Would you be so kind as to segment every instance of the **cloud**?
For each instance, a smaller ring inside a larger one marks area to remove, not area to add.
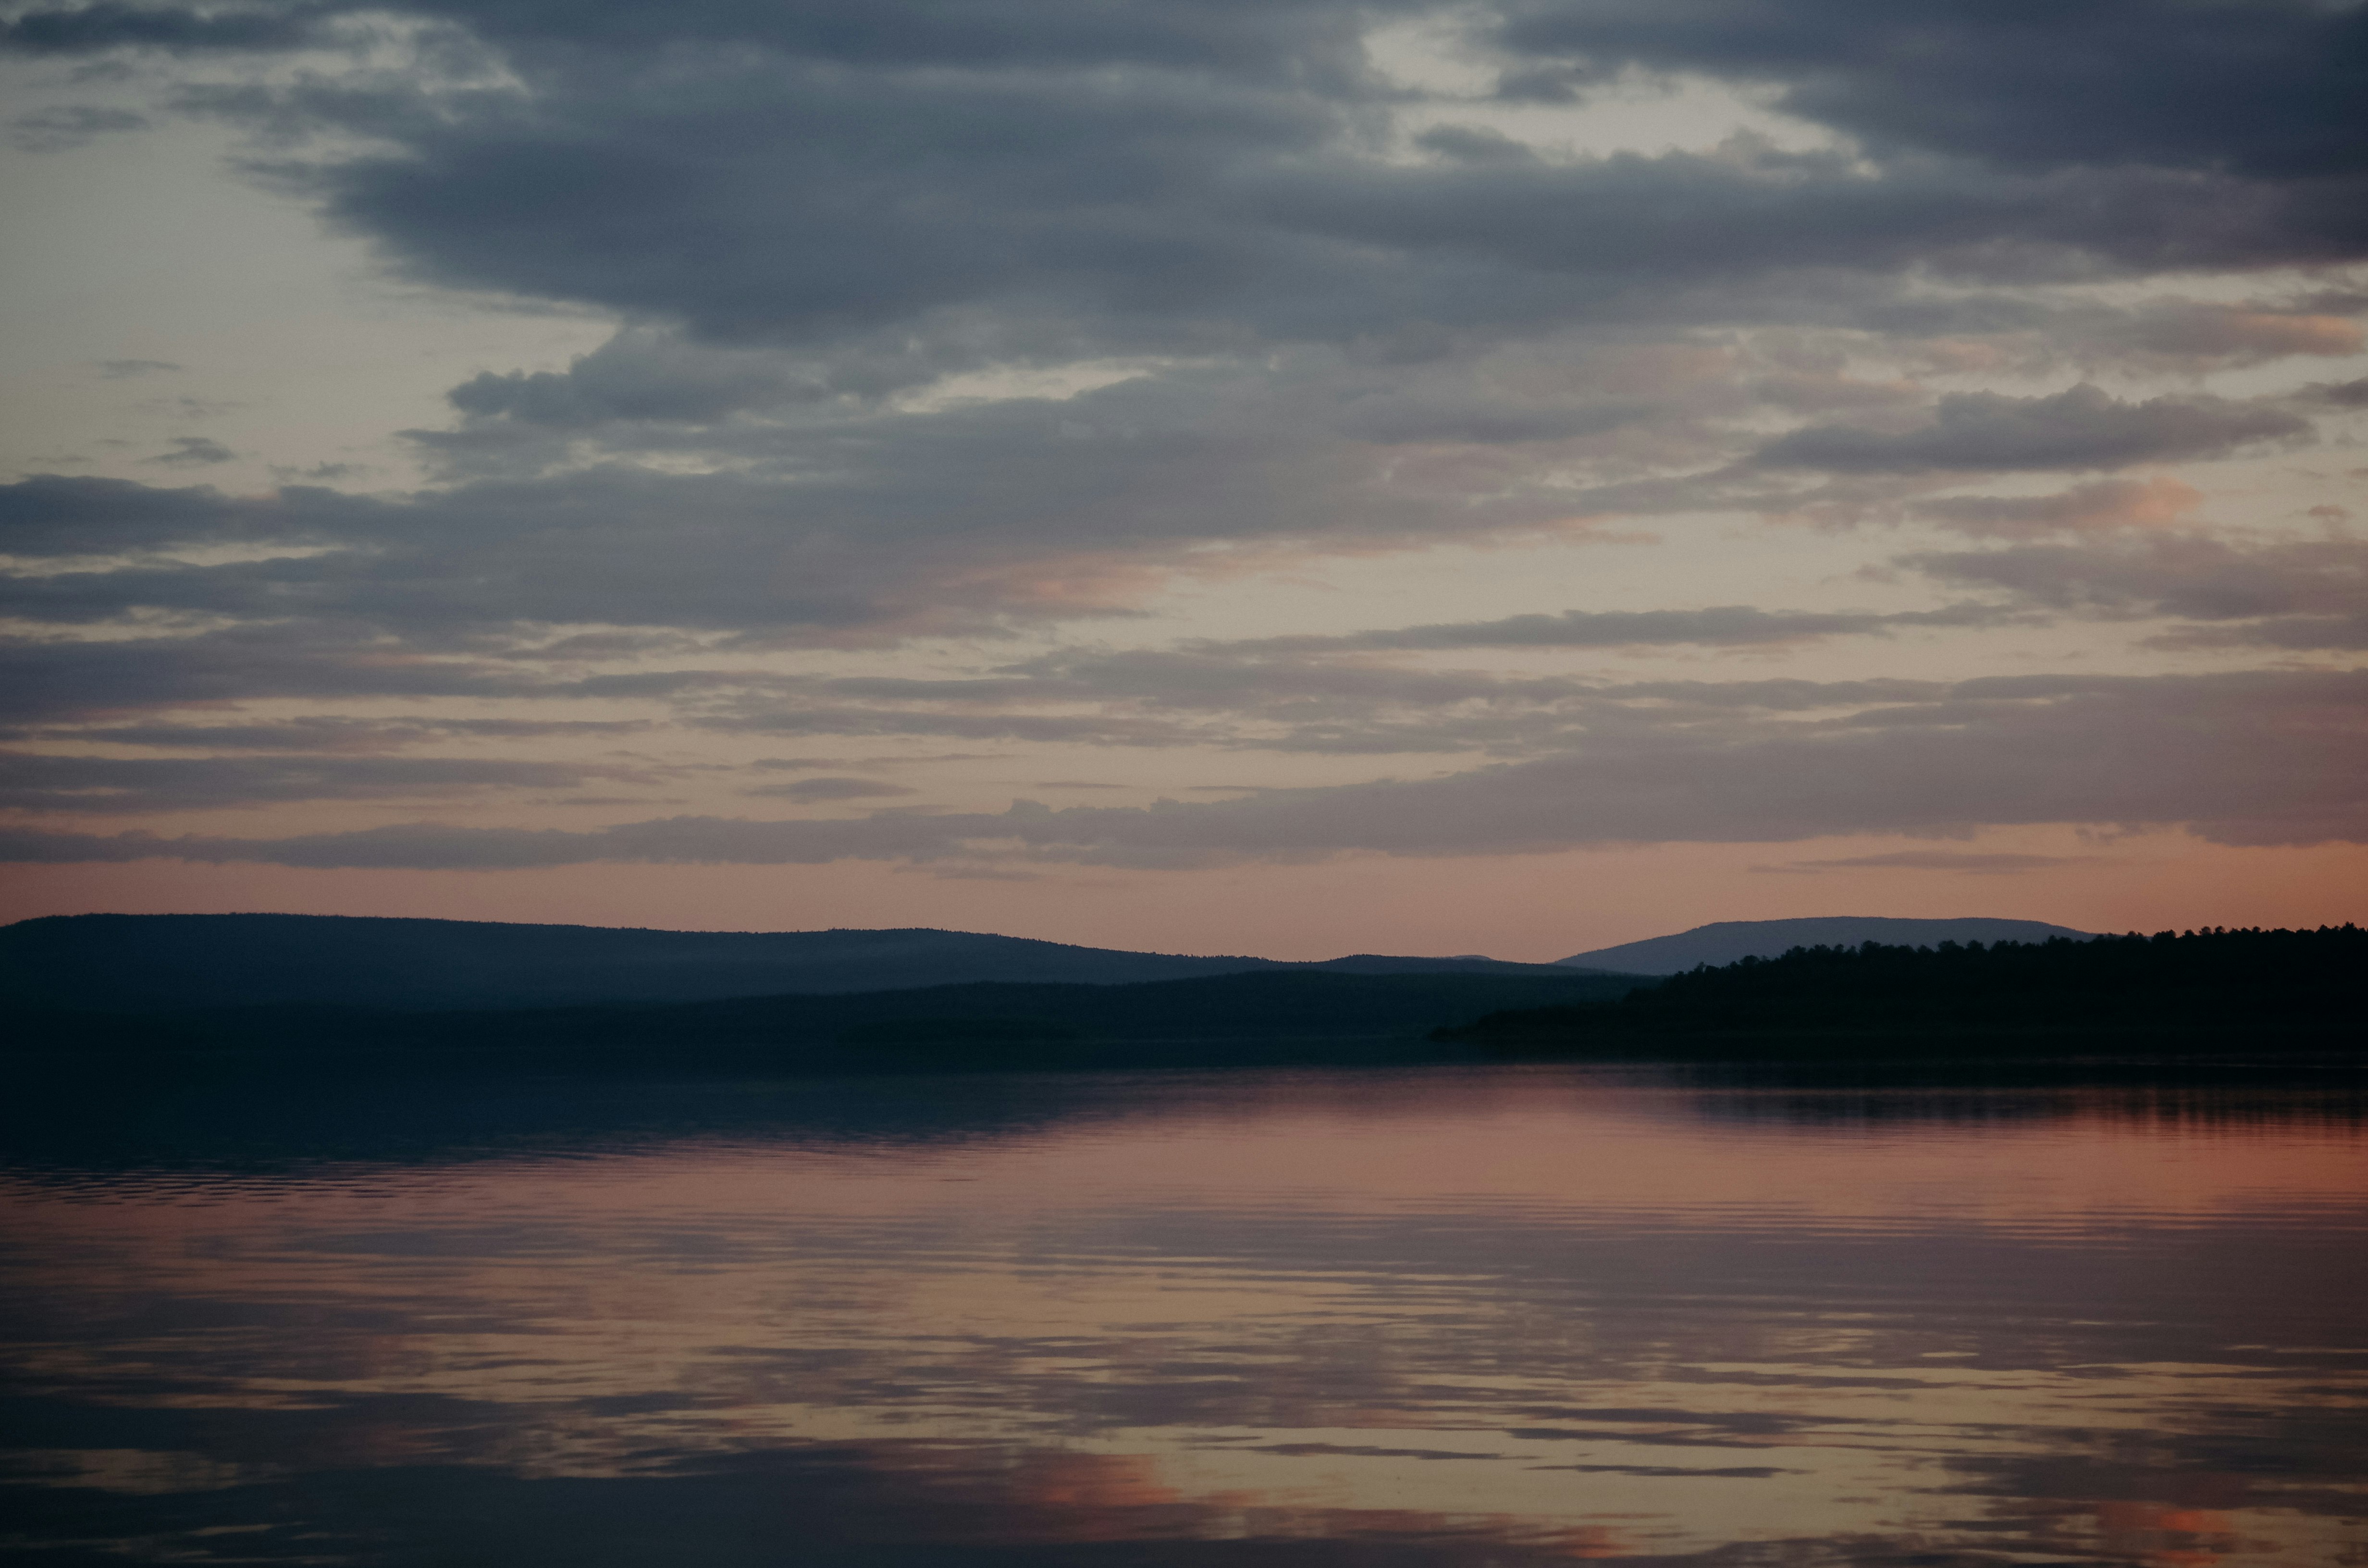
[[[1906,148],[2016,168],[2141,165],[2197,171],[2226,166],[2263,177],[2336,179],[2365,165],[2359,88],[2368,28],[2357,8],[2284,0],[2239,6],[2114,0],[2072,11],[2016,13],[1926,6],[1870,12],[1845,0],[1801,0],[1780,6],[1742,0],[1537,0],[1497,11],[1497,40],[1524,74],[1563,62],[1578,91],[1636,65],[1656,72],[1692,71],[1768,85],[1784,110],[1847,131],[1878,152]]]
[[[541,426],[581,427],[614,421],[707,422],[751,406],[827,397],[847,386],[800,378],[800,366],[777,356],[691,344],[671,334],[629,326],[598,349],[576,358],[565,372],[484,372],[450,391],[447,398],[461,415],[475,420],[508,419]],[[901,384],[895,378],[858,382],[862,390],[882,391]]]
[[[2141,356],[2190,366],[2246,364],[2291,356],[2349,357],[2363,350],[2363,328],[2355,317],[2362,302],[2355,298],[2328,302],[2350,307],[2345,312],[2281,309],[2192,301],[2165,302],[2132,312],[2114,336]]]
[[[1940,471],[2034,471],[2115,469],[2140,462],[2215,456],[2249,444],[2305,437],[2308,422],[2284,410],[2201,395],[2126,403],[2086,383],[2055,396],[2022,398],[1986,392],[1952,393],[1940,400],[1933,423],[1919,429],[1893,433],[1839,426],[1798,430],[1763,446],[1756,460],[1762,466],[1870,473],[1923,473]]]
[[[1810,874],[1837,869],[1891,869],[1932,870],[1979,875],[2012,875],[2099,862],[2102,858],[2088,856],[2066,857],[1991,852],[1960,852],[1912,850],[1849,858],[1802,860],[1751,868],[1756,872],[1784,874]]]
[[[400,799],[472,794],[499,789],[575,787],[589,777],[626,777],[636,770],[516,760],[328,756],[250,757],[132,758],[42,755],[0,752],[0,807],[15,811],[129,813],[330,800]]]
[[[878,780],[849,777],[814,777],[775,785],[757,786],[742,791],[746,795],[783,798],[803,804],[915,794],[912,789]]]
[[[1159,868],[1364,852],[1417,856],[1525,853],[1604,842],[1783,842],[1843,834],[1947,833],[2012,824],[2180,824],[2214,842],[2256,845],[2368,841],[2368,673],[2256,672],[2209,676],[1985,678],[1818,722],[1739,713],[1720,723],[1642,719],[1563,755],[1431,778],[1266,791],[1234,801],[1056,810],[1023,800],[1003,813],[882,814],[846,820],[771,822],[679,816],[585,831],[403,825],[270,839],[11,831],[0,835],[0,855],[22,862],[160,858],[324,867],[512,868],[620,861],[807,864],[843,859],[1005,859]]]
[[[1976,536],[2034,537],[2058,532],[2087,533],[2172,526],[2191,515],[2203,502],[2203,493],[2175,479],[2158,478],[2144,481],[2107,480],[2090,482],[2062,492],[2032,497],[1949,497],[1914,503],[1911,514],[1961,532]]]
[[[1903,557],[1903,563],[1955,585],[2003,588],[2031,605],[2124,617],[2160,617],[2197,622],[2156,638],[2158,646],[2351,650],[2368,648],[2368,542],[2345,536],[2308,539],[2230,540],[2193,534],[2142,536],[2126,541],[2053,545],[2025,544],[1979,552],[1933,552]]]
[[[108,134],[150,128],[153,123],[144,116],[132,111],[91,106],[61,106],[20,116],[10,122],[11,142],[20,150],[39,153],[73,150]]]
[[[1497,648],[1602,648],[1668,644],[1758,646],[1842,636],[1883,634],[1898,628],[1980,626],[1996,623],[2001,613],[1987,606],[1965,604],[1932,610],[1878,613],[1769,611],[1740,605],[1690,610],[1530,614],[1483,622],[1452,623],[1325,636],[1299,635],[1245,641],[1213,646],[1232,653],[1290,653]]]
[[[109,380],[130,379],[150,375],[180,371],[185,368],[176,363],[151,359],[126,358],[100,361],[101,377]]]
[[[2299,401],[2349,409],[2368,407],[2368,377],[2342,383],[2313,383],[2301,393]]]
[[[2110,474],[2301,443],[2361,401],[2353,382],[2242,399],[2083,385],[2041,397],[1963,389],[2159,377],[2358,352],[2365,299],[2323,279],[2368,255],[2357,8],[2117,0],[2071,15],[1731,0],[1426,0],[928,5],[302,0],[229,8],[101,4],[11,11],[0,46],[51,56],[134,55],[165,108],[252,132],[241,166],[416,281],[613,318],[614,336],[560,369],[490,369],[451,388],[444,426],[405,433],[432,480],[400,496],[289,483],[271,495],[48,477],[0,488],[0,660],[17,744],[175,752],[28,777],[28,801],[277,799],[276,790],[394,789],[395,773],[330,769],[427,745],[569,744],[597,733],[179,712],[195,704],[461,699],[638,704],[712,746],[727,736],[860,736],[1496,759],[1512,770],[1324,797],[1374,824],[1349,846],[1421,852],[1380,801],[1587,835],[1793,831],[1662,767],[1740,756],[1782,789],[1841,757],[1873,779],[1955,744],[1948,725],[1850,718],[1974,701],[1915,682],[1612,683],[1392,666],[1395,653],[1781,647],[2080,617],[2168,619],[2191,647],[2358,647],[2345,549],[2205,536],[2186,480]],[[1125,652],[1011,641],[1135,615],[1168,582],[1319,555],[1609,534],[1612,517],[1692,512],[1929,523],[2009,548],[1922,554],[1907,563],[1976,600],[1878,613],[1719,606],[1520,616]],[[1014,854],[1143,858],[1326,851],[1329,811],[1269,791],[1184,814],[1015,819]],[[1677,79],[1792,118],[1782,142],[1744,132],[1656,152],[1597,152],[1530,131],[1560,101]],[[881,817],[470,840],[467,854],[652,855],[710,843],[941,858],[948,833]],[[1388,77],[1373,29],[1403,24],[1488,71],[1522,111]],[[926,639],[978,640],[934,676],[786,674],[791,648],[849,656]],[[2032,781],[2055,810],[2239,822],[2217,794],[2148,802],[2138,781],[2080,790]],[[2044,712],[2138,699],[2091,693],[1979,708],[2000,767],[2038,744]],[[860,756],[762,789],[799,802],[875,783]],[[2071,475],[2053,496],[1939,494],[2016,472]],[[186,436],[150,460],[195,478],[240,454]],[[428,828],[303,853],[443,854]],[[1551,778],[1590,795],[1592,816],[1537,804]]]
[[[183,437],[172,438],[169,444],[175,450],[144,460],[161,465],[202,466],[235,460],[237,454],[218,442],[207,437]]]
[[[371,646],[348,630],[292,621],[178,635],[81,640],[64,637],[0,636],[0,721],[61,722],[142,710],[274,698],[507,698],[568,694],[566,683],[497,659],[427,656]]]
[[[1823,14],[1777,20],[1750,0],[1722,0],[1654,24],[1536,4],[1491,8],[1311,0],[1246,12],[1211,0],[1084,9],[1054,0],[964,10],[893,6],[894,25],[836,5],[767,14],[715,0],[642,17],[611,2],[570,8],[432,3],[377,11],[438,24],[416,68],[208,88],[187,101],[293,142],[310,129],[324,138],[309,159],[283,153],[277,174],[426,280],[602,307],[632,321],[679,323],[711,343],[927,344],[926,355],[1047,359],[1477,332],[1529,336],[1548,322],[1621,322],[1683,292],[1697,319],[1724,293],[1748,313],[1758,283],[1788,272],[2009,280],[2332,261],[2358,254],[2356,116],[2340,25],[2299,2],[2248,21],[2237,67],[2220,10],[2126,0],[2109,51],[2087,21],[2049,20],[2079,42],[2051,75],[2085,113],[2022,87],[2037,52],[2016,18],[1896,19],[1861,36]],[[1616,59],[1722,78],[1838,131],[1835,147],[1788,151],[1745,140],[1656,155],[1549,156],[1468,125],[1421,129],[1422,162],[1376,156],[1408,91],[1372,69],[1363,35],[1379,17],[1422,21],[1530,70],[1563,55],[1587,78]],[[139,42],[124,14],[100,9],[20,17],[18,35],[40,31]],[[472,405],[530,408],[551,384],[500,376],[471,385]],[[2212,102],[2247,97],[2253,114],[2165,115],[2208,67]],[[1932,85],[1915,134],[1874,101],[1908,79]],[[2156,334],[2172,349],[2248,330],[2165,324]],[[158,9],[147,28],[199,34],[228,19]],[[317,13],[273,13],[290,45],[322,42]],[[2062,138],[2015,143],[2003,131],[2059,125]],[[2136,124],[2159,132],[2065,156]]]
[[[23,10],[0,25],[0,50],[37,55],[82,55],[125,49],[157,51],[175,54],[222,51],[275,51],[299,47],[313,39],[315,20],[332,8],[321,5],[281,5],[223,12],[205,12],[176,6],[131,6],[99,0],[75,7]]]
[[[610,737],[640,733],[651,727],[648,721],[557,721],[445,718],[387,721],[334,717],[310,717],[244,723],[154,723],[0,731],[0,737],[152,749],[324,753],[391,751],[449,737],[500,740]]]

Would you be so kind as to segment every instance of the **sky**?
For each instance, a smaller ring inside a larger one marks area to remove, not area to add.
[[[0,914],[279,910],[734,929],[936,926],[1130,948],[1313,958],[1361,950],[1547,959],[1715,920],[1842,915],[2023,916],[2097,930],[2345,921],[2368,912],[2368,6],[2333,1],[1373,0],[459,0],[46,5],[0,6]]]

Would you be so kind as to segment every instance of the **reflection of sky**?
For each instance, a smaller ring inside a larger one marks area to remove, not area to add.
[[[1404,1077],[1141,1080],[1079,1115],[1000,1138],[895,1144],[748,1133],[465,1162],[326,1166],[301,1176],[11,1183],[7,1392],[28,1418],[11,1471],[60,1531],[137,1515],[149,1553],[294,1549],[302,1528],[404,1538],[456,1494],[493,1539],[534,1518],[622,1562],[647,1519],[690,1508],[712,1522],[762,1505],[808,1547],[865,1555],[901,1541],[934,1562],[997,1544],[1357,1541],[1454,1562],[1702,1552],[1789,1540],[1818,1561],[1916,1551],[2054,1554],[2152,1564],[2330,1560],[2360,1509],[2368,1144],[2356,1127],[2264,1096],[2228,1120],[2075,1090],[1992,1098],[2020,1114],[1922,1116],[1906,1095],[1882,1118],[1784,1114],[1797,1096],[1679,1090],[1554,1069]],[[709,1561],[768,1561],[789,1547],[741,1535],[703,1539]]]

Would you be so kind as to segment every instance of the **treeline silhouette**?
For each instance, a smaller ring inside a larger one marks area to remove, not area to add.
[[[2223,927],[2022,943],[1797,948],[1777,958],[1697,968],[1612,1002],[1497,1012],[1434,1037],[1448,1040],[1583,1044],[1643,1037],[1933,1032],[2140,1031],[2156,1034],[2256,1028],[2323,1032],[2359,1029],[2363,978],[2368,978],[2368,930],[2348,924],[2301,930]]]

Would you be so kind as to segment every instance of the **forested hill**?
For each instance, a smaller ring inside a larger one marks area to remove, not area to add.
[[[1498,1013],[1442,1034],[1452,1039],[1569,1040],[1642,1035],[2078,1028],[2223,1029],[2248,1027],[2356,1028],[2368,990],[2368,931],[2351,924],[2304,930],[2213,929],[2028,943],[1802,948],[1776,958],[1694,970],[1611,1003]]]
[[[2050,938],[2085,939],[2090,933],[2039,921],[1994,918],[1931,918],[1817,916],[1778,919],[1717,922],[1677,933],[1578,954],[1557,961],[1569,966],[1655,975],[1673,975],[1704,965],[1724,966],[1749,958],[1772,959],[1796,948],[1820,946],[1858,947],[1868,942],[1915,947],[1953,943],[2044,942]]]
[[[848,994],[787,994],[679,1004],[438,1012],[281,1005],[154,1012],[17,1009],[0,1041],[28,1056],[87,1056],[114,1050],[269,1051],[316,1062],[370,1053],[430,1051],[494,1062],[537,1051],[552,1065],[616,1060],[679,1061],[715,1051],[752,1053],[770,1066],[866,1067],[936,1051],[968,1067],[1033,1064],[1053,1058],[1066,1065],[1242,1065],[1289,1060],[1306,1042],[1395,1041],[1395,1055],[1422,1055],[1424,1036],[1442,1021],[1497,1009],[1618,997],[1638,979],[1549,970],[1543,973],[1430,972],[1374,974],[1303,967],[1126,984],[973,983]],[[1172,1047],[1146,1056],[1144,1044]]]
[[[0,927],[0,1005],[116,1011],[258,1006],[315,1006],[430,1011],[700,1001],[758,995],[848,994],[975,983],[1117,985],[1264,971],[1330,970],[1354,973],[1567,974],[1566,969],[1485,960],[1359,955],[1304,965],[1247,956],[1192,956],[1105,949],[996,935],[920,928],[761,932],[680,931],[406,918],[245,914],[46,916]]]

